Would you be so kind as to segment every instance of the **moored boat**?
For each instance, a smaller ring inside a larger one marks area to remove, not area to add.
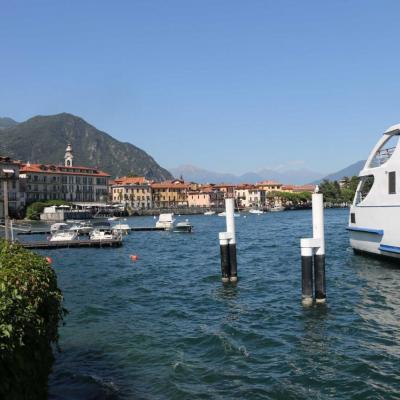
[[[55,223],[51,225],[50,230],[50,231],[52,234],[56,232],[64,230],[68,230],[69,229],[69,225],[65,223]]]
[[[172,213],[166,213],[164,214],[160,214],[159,217],[158,221],[156,223],[156,227],[158,228],[162,228],[166,230],[172,230],[174,226],[175,219],[173,218],[174,214]]]
[[[78,236],[77,232],[69,230],[59,230],[52,233],[52,234],[49,240],[49,241],[53,242],[58,241],[72,241],[77,239],[79,237]]]
[[[279,205],[275,205],[268,210],[272,212],[278,212],[283,211],[286,209],[283,206]]]
[[[398,223],[400,219],[400,189],[399,180],[396,176],[400,168],[400,147],[399,143],[400,129],[400,123],[386,130],[371,152],[363,168],[359,174],[360,179],[350,211],[348,228],[350,235],[350,244],[355,252],[371,254],[388,258],[400,258],[400,229]]]
[[[120,239],[122,235],[121,232],[115,231],[112,229],[106,226],[102,227],[100,226],[96,228],[89,234],[90,241],[91,240],[113,240]]]
[[[204,212],[204,215],[208,216],[215,215],[216,212],[214,211],[209,210],[209,211]]]
[[[127,224],[122,223],[118,223],[118,224],[112,226],[112,228],[113,230],[121,232],[123,234],[129,234],[129,233],[131,230],[130,226]]]
[[[93,225],[89,222],[78,222],[70,227],[69,229],[78,233],[78,235],[88,235],[93,229]]]
[[[226,212],[225,211],[217,214],[219,215],[217,216],[224,217],[226,216]],[[240,214],[238,213],[234,213],[234,217],[240,217]]]
[[[250,208],[249,213],[258,215],[263,214],[264,214],[264,211],[263,211],[259,209],[251,209]]]
[[[184,220],[186,221],[179,222],[174,226],[173,231],[173,232],[184,233],[189,233],[192,231],[193,227],[190,223],[188,219]]]

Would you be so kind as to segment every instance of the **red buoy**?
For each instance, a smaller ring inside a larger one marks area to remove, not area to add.
[[[52,264],[52,258],[51,257],[47,257],[45,258],[48,263],[48,264]]]
[[[131,262],[132,261],[136,261],[140,258],[136,255],[130,255]]]

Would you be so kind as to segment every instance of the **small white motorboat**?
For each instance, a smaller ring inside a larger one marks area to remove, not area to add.
[[[59,231],[67,230],[69,229],[69,225],[65,223],[55,223],[51,225],[50,230],[50,231],[52,234]]]
[[[251,209],[250,208],[249,213],[259,215],[264,214],[264,211],[257,209]]]
[[[156,223],[156,228],[162,228],[166,230],[172,230],[174,226],[175,219],[173,218],[174,214],[172,213],[167,213],[163,214],[160,214],[159,217],[158,221]]]
[[[192,231],[193,227],[190,223],[188,219],[184,220],[186,221],[179,222],[174,226],[173,231],[173,232],[182,233],[189,233]]]
[[[269,211],[274,212],[278,212],[283,211],[286,209],[283,206],[279,205],[273,205],[275,206],[271,207]]]
[[[53,242],[58,241],[72,241],[77,239],[78,235],[78,233],[74,231],[68,230],[59,230],[52,233],[52,234],[49,240],[49,241]]]
[[[122,235],[121,232],[116,231],[106,226],[104,227],[99,227],[94,229],[89,235],[90,240],[113,240],[121,238]]]
[[[127,224],[119,223],[117,224],[112,226],[112,228],[113,230],[121,232],[121,233],[126,235],[130,233],[131,229],[129,225]]]
[[[213,215],[215,215],[216,212],[214,211],[209,210],[209,211],[204,212],[204,215],[208,216]]]
[[[118,217],[114,216],[112,217],[110,217],[106,220],[110,221],[114,221],[118,220]]]
[[[219,215],[217,216],[224,217],[226,216],[226,212],[222,212],[217,214]],[[238,213],[234,213],[234,217],[240,217],[240,214]]]
[[[92,224],[89,222],[80,222],[71,226],[69,229],[78,233],[78,235],[86,235],[88,234],[94,229]]]

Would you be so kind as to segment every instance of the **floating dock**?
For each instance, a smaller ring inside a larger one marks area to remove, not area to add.
[[[17,233],[17,235],[49,235],[52,233],[48,230],[32,230],[30,231],[22,231]],[[131,232],[150,231],[164,231],[165,229],[166,228],[154,227],[131,227],[130,230]]]
[[[167,229],[160,227],[132,227],[129,229],[133,232],[144,231],[164,231]]]
[[[98,248],[107,247],[118,247],[122,246],[122,239],[107,239],[102,240],[83,240],[61,241],[40,241],[19,243],[25,248],[30,249],[47,249],[66,248],[89,247],[94,247]]]

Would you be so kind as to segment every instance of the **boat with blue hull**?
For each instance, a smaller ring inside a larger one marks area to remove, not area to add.
[[[400,146],[399,142],[400,132],[400,123],[388,129],[372,150],[364,166],[359,175],[360,179],[350,211],[348,229],[350,233],[350,243],[355,252],[368,253],[373,255],[396,259],[400,257],[400,181],[397,176],[400,171]]]

